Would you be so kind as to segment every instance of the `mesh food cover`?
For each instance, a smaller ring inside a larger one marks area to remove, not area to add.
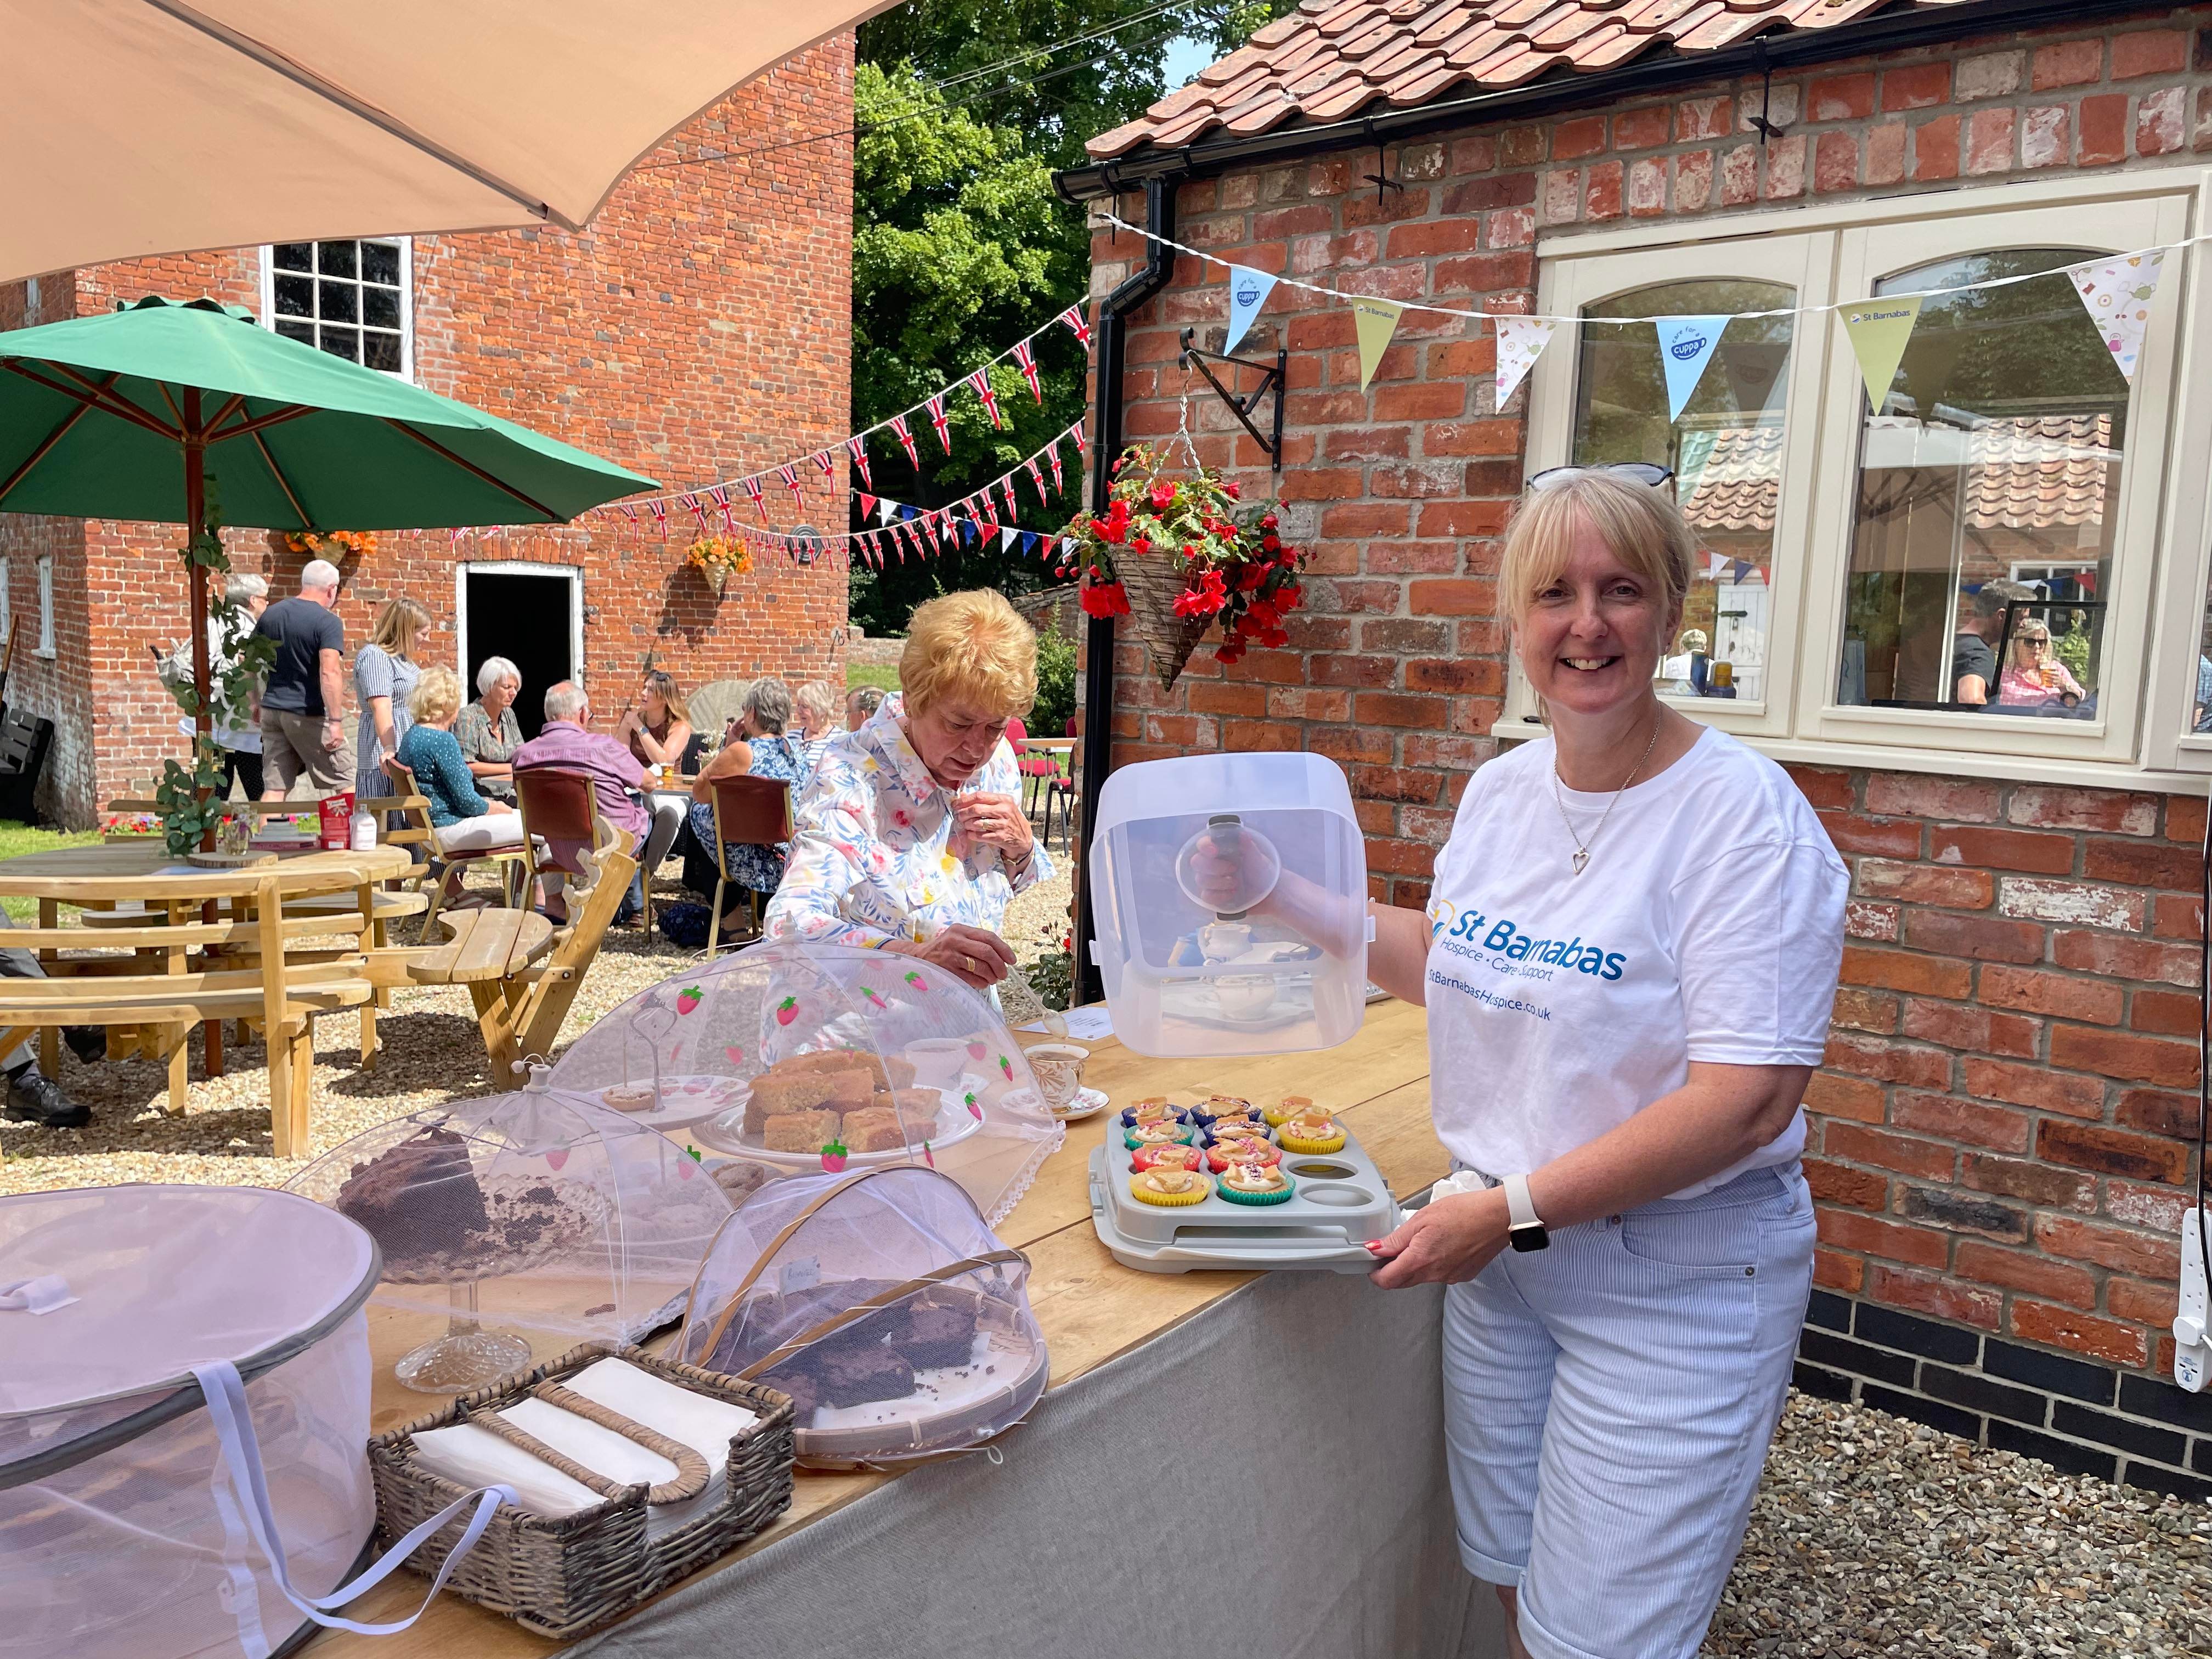
[[[370,1373],[363,1305],[375,1281],[376,1248],[359,1226],[294,1195],[263,1188],[131,1185],[0,1198],[0,1653],[10,1659],[131,1659],[272,1650],[306,1624],[249,1534],[250,1497],[228,1474],[222,1438],[194,1378],[195,1367],[232,1367],[261,1456],[270,1510],[296,1589],[319,1596],[349,1572],[369,1540],[375,1510],[363,1449],[369,1428]]]
[[[989,1225],[1001,1221],[1065,1134],[1042,1105],[1024,1054],[988,999],[933,965],[902,956],[853,947],[778,941],[755,945],[644,992],[583,1033],[554,1069],[556,1086],[642,1113],[664,1112],[674,1089],[711,1093],[713,1085],[727,1084],[729,1103],[684,1132],[699,1146],[783,1176],[915,1164],[936,1169],[965,1188]]]
[[[427,1392],[454,1392],[566,1351],[584,1339],[629,1341],[673,1320],[708,1245],[732,1208],[730,1199],[694,1158],[675,1143],[590,1099],[536,1085],[522,1091],[416,1113],[359,1135],[318,1159],[288,1185],[361,1224],[381,1247],[383,1270],[374,1294],[382,1348],[428,1340],[400,1363],[400,1380]]]
[[[929,1168],[902,1164],[854,1173],[793,1177],[764,1188],[729,1218],[702,1267],[674,1354],[685,1362],[765,1383],[793,1397],[798,1458],[815,1465],[892,1462],[975,1447],[1022,1419],[1044,1389],[1046,1347],[1026,1297],[1028,1260],[994,1237],[965,1191]]]

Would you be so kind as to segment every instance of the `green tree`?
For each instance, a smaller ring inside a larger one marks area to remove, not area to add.
[[[862,26],[855,82],[853,420],[857,429],[909,408],[1086,295],[1090,247],[1083,210],[1053,192],[1051,173],[1081,161],[1085,139],[1134,117],[1161,95],[1168,40],[1188,33],[1226,52],[1291,0],[1200,0],[1165,10],[1152,0],[915,0]],[[948,399],[950,456],[923,416],[911,419],[919,469],[888,432],[869,442],[875,493],[927,508],[952,504],[1006,472],[1085,413],[1086,354],[1070,330],[1049,326],[1036,342],[1042,404],[1010,362],[991,375],[1006,428],[996,431],[973,392],[958,387]],[[852,573],[852,617],[872,634],[902,631],[915,605],[936,593],[975,586],[1029,592],[1052,580],[1048,562],[989,541]],[[1020,528],[1050,532],[1079,508],[1081,468],[1072,446],[1062,446],[1065,484],[1043,507],[1025,473],[1017,480]]]

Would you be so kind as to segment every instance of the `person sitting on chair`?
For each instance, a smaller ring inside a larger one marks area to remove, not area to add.
[[[801,684],[793,694],[793,731],[787,733],[794,738],[802,765],[801,780],[810,775],[829,742],[840,732],[838,701],[828,683],[816,679]]]
[[[90,1108],[69,1098],[57,1083],[43,1075],[34,1060],[32,1040],[27,1037],[0,1059],[0,1079],[4,1079],[4,1095],[0,1095],[0,1117],[46,1129],[76,1129],[90,1122]],[[80,1060],[88,1064],[106,1056],[106,1030],[97,1026],[63,1027],[63,1038]],[[0,978],[45,979],[48,976],[34,950],[0,946]],[[0,914],[0,930],[14,925],[3,914]]]
[[[422,670],[408,702],[412,720],[399,739],[397,760],[412,771],[418,788],[428,802],[431,822],[438,830],[440,844],[447,853],[476,852],[521,845],[524,827],[513,805],[487,799],[478,790],[452,727],[462,705],[460,682],[450,670],[434,666]],[[451,905],[459,895],[464,866],[455,864],[446,875],[441,904]]]
[[[794,698],[781,680],[767,678],[755,681],[747,690],[740,713],[727,723],[723,744],[693,785],[689,823],[700,846],[711,848],[714,842],[713,781],[741,775],[781,780],[797,788],[807,769],[799,747],[786,734]],[[788,846],[732,842],[723,844],[723,868],[737,888],[766,896],[775,893],[782,880]],[[726,933],[738,927],[736,908],[722,917],[721,927]]]
[[[655,867],[684,821],[682,803],[670,799],[648,807],[643,767],[622,738],[589,731],[590,705],[585,690],[572,681],[562,681],[549,688],[544,700],[544,723],[539,734],[515,749],[511,763],[516,774],[540,766],[583,773],[592,781],[599,812],[614,828],[629,835],[633,855],[641,854],[641,866],[617,922],[633,920],[642,915],[642,883],[647,872]],[[578,856],[586,848],[580,841],[548,837],[549,858],[553,864],[572,873],[581,872]],[[554,920],[566,921],[565,904],[549,895],[545,908]]]
[[[476,675],[479,697],[459,711],[453,729],[480,792],[489,798],[514,802],[512,757],[522,739],[514,707],[521,688],[520,672],[510,659],[495,655],[484,660]]]
[[[879,687],[861,686],[849,691],[845,701],[847,730],[857,732],[872,718],[884,702],[886,695]]]

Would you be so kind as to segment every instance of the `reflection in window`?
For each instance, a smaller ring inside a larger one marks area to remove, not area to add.
[[[1839,703],[2072,718],[2094,717],[2130,390],[2062,268],[2090,255],[2078,249],[2003,250],[1944,261],[1895,275],[1877,285],[1877,295],[1904,294],[2023,276],[2029,279],[1928,299],[1881,409],[1865,418],[1837,696]]]
[[[276,332],[386,374],[401,374],[405,368],[405,325],[401,244],[389,240],[282,243],[270,249],[273,316],[270,320]]]
[[[1712,665],[1727,663],[1738,697],[1754,701],[1764,697],[1771,614],[1772,547],[1781,483],[1782,443],[1792,319],[1732,317],[1679,419],[1671,422],[1656,325],[1649,321],[1608,325],[1596,319],[1610,317],[1712,315],[1789,308],[1796,304],[1795,289],[1778,283],[1717,280],[1674,283],[1641,289],[1584,308],[1572,462],[1580,465],[1645,460],[1670,467],[1676,474],[1674,489],[1698,547],[1680,633],[1660,665],[1660,688],[1672,694],[1697,696],[1713,684]]]

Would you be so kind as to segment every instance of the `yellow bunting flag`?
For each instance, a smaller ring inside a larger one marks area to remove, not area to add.
[[[1360,367],[1360,388],[1364,391],[1392,337],[1404,307],[1398,303],[1386,300],[1363,297],[1350,301],[1356,327]]]
[[[1873,413],[1880,415],[1921,310],[1923,296],[1914,295],[1872,301],[1843,307],[1839,314],[1863,373]]]

